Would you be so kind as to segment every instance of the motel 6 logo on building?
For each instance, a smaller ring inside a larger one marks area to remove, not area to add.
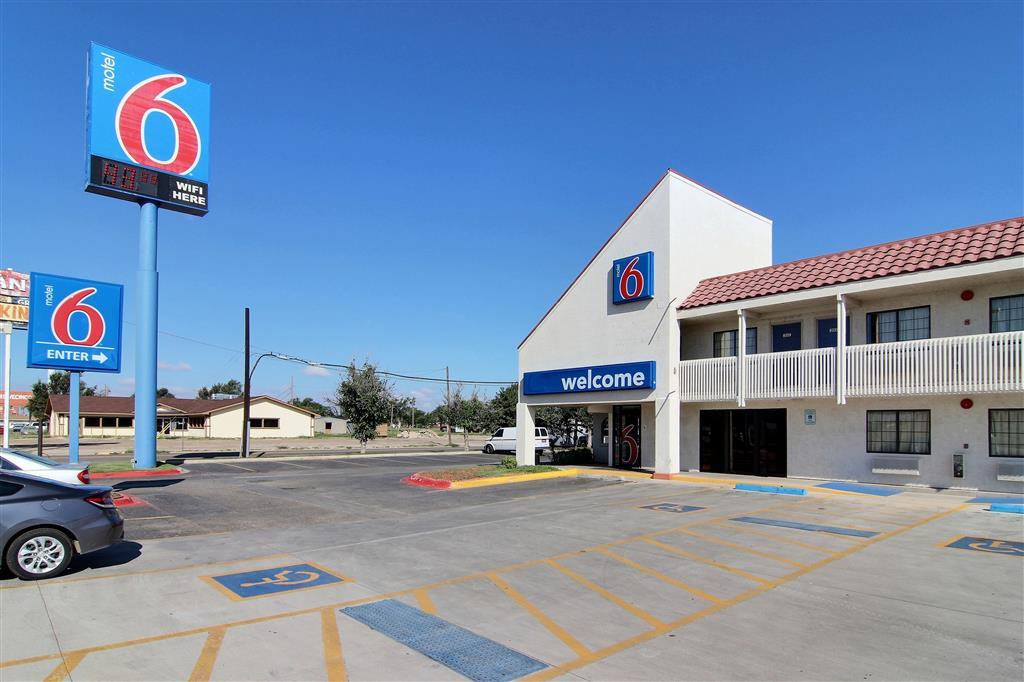
[[[653,268],[654,256],[653,252],[650,251],[625,257],[613,261],[611,284],[612,288],[612,304],[623,304],[641,300],[651,299],[654,295],[654,273]]]
[[[27,367],[34,368],[103,372],[119,372],[121,361],[121,324],[123,301],[123,285],[37,273],[30,273],[30,315],[29,319]]]
[[[90,154],[116,161],[134,164],[205,183],[209,175],[210,85],[113,49],[93,43],[90,51],[88,92],[89,100],[88,147]]]

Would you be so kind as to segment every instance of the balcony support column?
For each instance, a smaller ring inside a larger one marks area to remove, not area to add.
[[[843,294],[836,294],[837,340],[835,362],[835,392],[837,405],[846,405],[846,374],[847,370],[846,359],[847,333],[847,321],[846,298]]]
[[[746,344],[747,322],[747,315],[745,309],[741,309],[736,312],[738,317],[737,346],[736,392],[738,407],[745,407],[746,389]]]

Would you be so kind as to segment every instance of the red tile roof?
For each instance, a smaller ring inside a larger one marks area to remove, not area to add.
[[[1024,254],[1024,217],[1005,220],[932,234],[730,274],[702,280],[678,308],[686,309],[814,288],[996,259]]]

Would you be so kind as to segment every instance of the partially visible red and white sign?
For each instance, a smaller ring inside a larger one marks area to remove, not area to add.
[[[21,273],[8,269],[0,271],[0,321],[11,322],[20,327],[27,325],[29,314],[29,274]]]

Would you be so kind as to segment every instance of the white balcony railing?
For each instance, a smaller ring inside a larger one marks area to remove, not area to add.
[[[1007,332],[877,344],[852,346],[846,349],[847,372],[846,395],[851,397],[874,396],[1007,392],[1024,390],[1024,332]]]
[[[680,399],[687,402],[755,400],[838,396],[843,403],[846,397],[959,394],[1024,391],[1024,331],[899,342],[749,355],[744,358],[743,386],[739,384],[738,359],[734,357],[681,361],[680,366]],[[845,372],[837,372],[837,356],[845,368]]]
[[[748,355],[746,359],[746,399],[756,399],[812,397],[830,396],[835,394],[835,348],[817,349]]]
[[[681,400],[694,402],[735,400],[737,396],[737,369],[738,359],[734,357],[681,361],[680,366],[680,390]]]

